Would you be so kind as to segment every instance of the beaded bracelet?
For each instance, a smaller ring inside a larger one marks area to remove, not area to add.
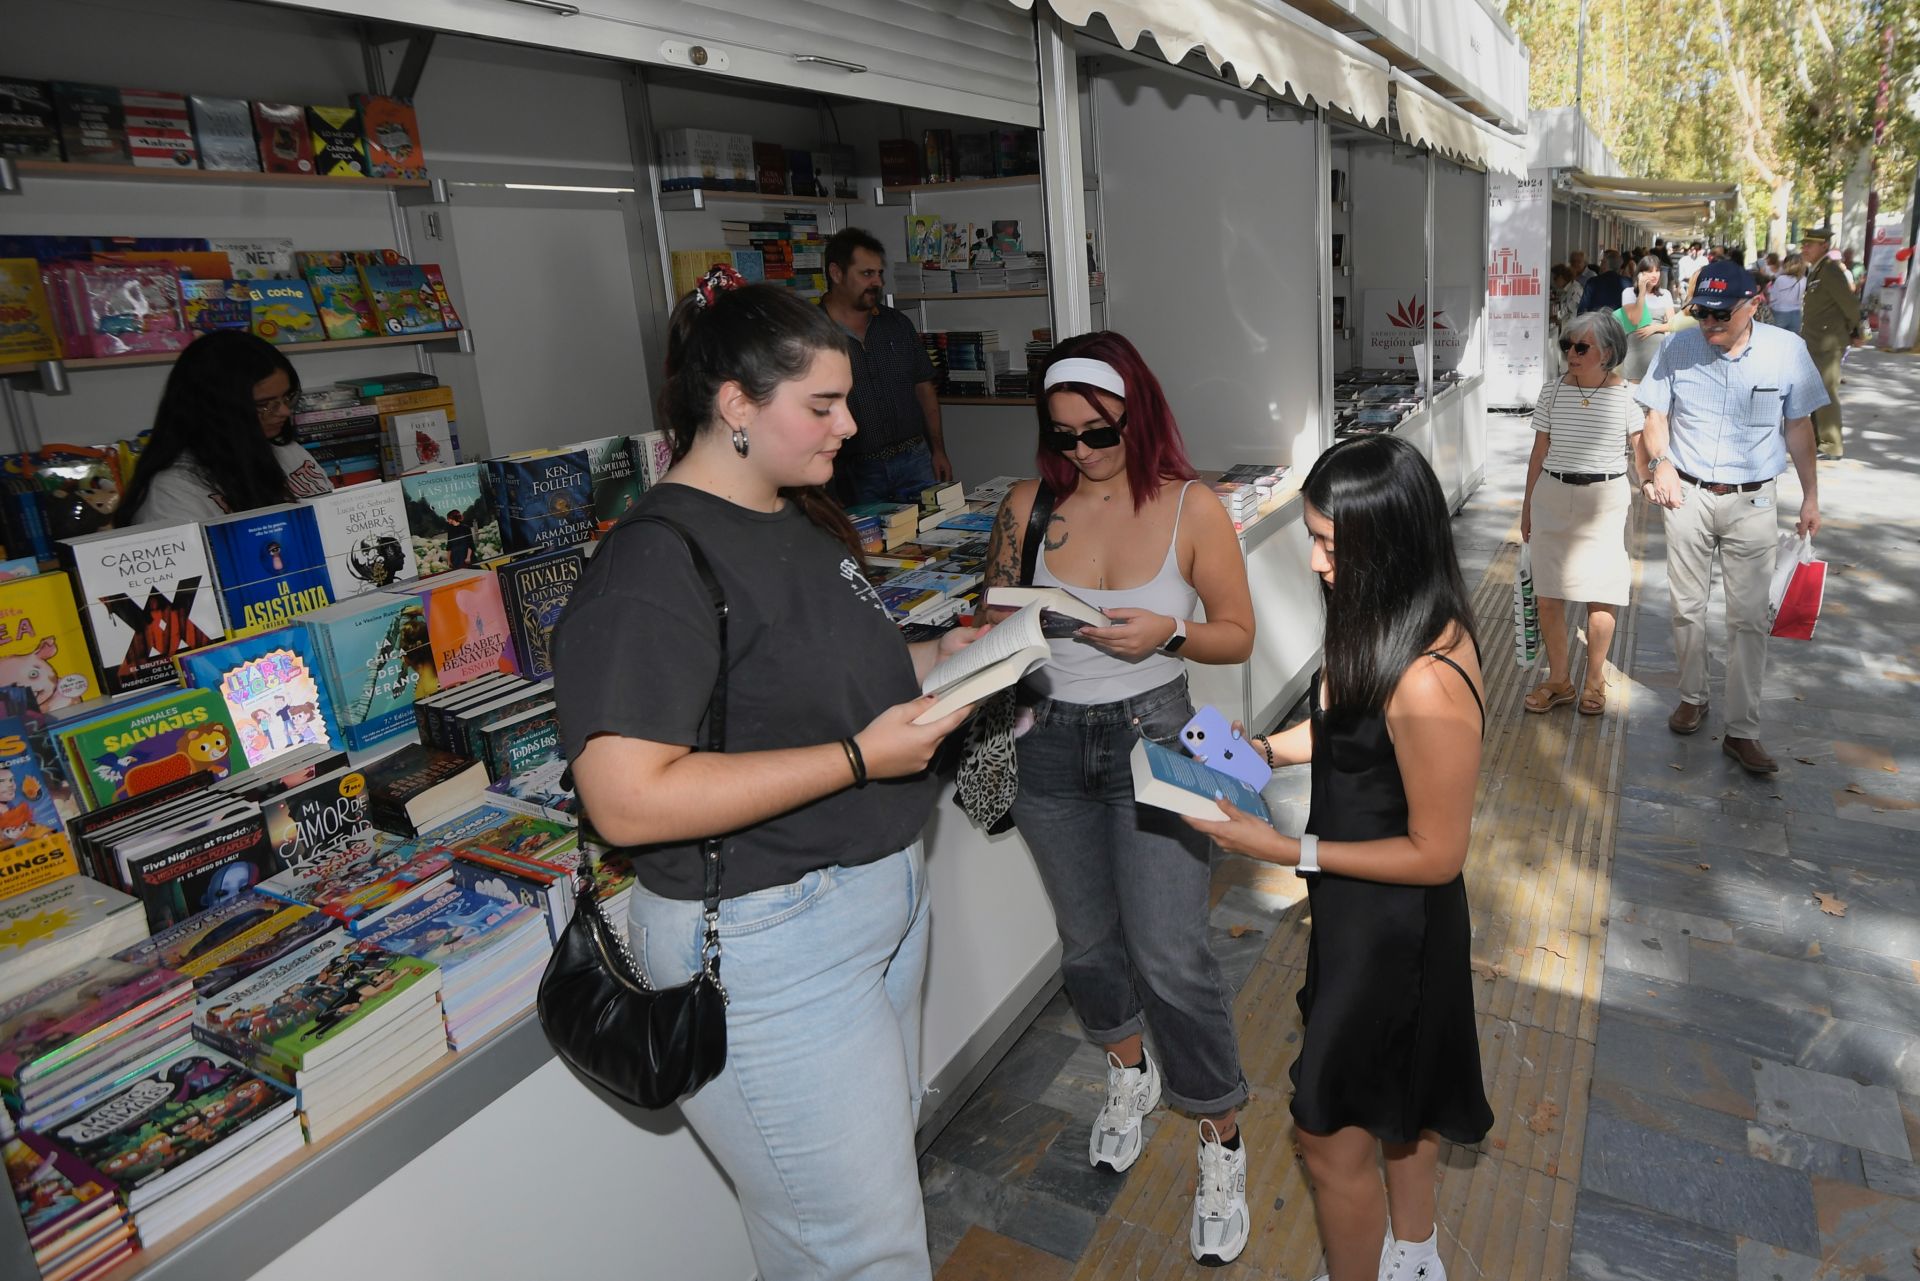
[[[1271,746],[1269,737],[1265,735],[1257,736],[1261,751],[1270,769],[1277,768]]]

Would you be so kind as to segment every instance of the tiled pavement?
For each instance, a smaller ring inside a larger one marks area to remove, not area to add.
[[[1527,677],[1489,658],[1490,735],[1469,884],[1474,889],[1485,1067],[1500,1123],[1479,1151],[1448,1151],[1440,1192],[1452,1276],[1601,1281],[1832,1281],[1915,1276],[1920,1217],[1920,873],[1920,739],[1909,727],[1920,706],[1920,444],[1906,427],[1920,398],[1920,360],[1858,352],[1848,365],[1849,462],[1821,467],[1830,587],[1817,641],[1772,643],[1764,735],[1784,769],[1774,780],[1750,780],[1719,753],[1717,718],[1692,740],[1666,733],[1674,676],[1658,520],[1645,522],[1643,582],[1621,640],[1612,711],[1598,723],[1517,715]],[[1088,1169],[1084,1134],[1102,1099],[1101,1057],[1057,998],[923,1158],[930,1233],[940,1279],[1190,1276],[1183,1229],[1192,1176],[1191,1126],[1163,1110],[1149,1122],[1165,1130],[1127,1177]],[[1241,859],[1217,863],[1213,939],[1238,1000],[1250,1081],[1257,1241],[1235,1270],[1249,1277],[1306,1279],[1320,1267],[1309,1204],[1286,1132],[1284,1082],[1307,919],[1295,877]],[[1528,436],[1523,419],[1494,416],[1488,481],[1456,523],[1456,538],[1484,620],[1497,614],[1511,576],[1513,527]],[[1304,778],[1276,783],[1276,811],[1298,830]]]

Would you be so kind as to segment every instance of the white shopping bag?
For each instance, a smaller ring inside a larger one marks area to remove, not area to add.
[[[1513,600],[1514,648],[1516,665],[1524,668],[1533,666],[1541,655],[1541,640],[1538,610],[1531,571],[1530,546],[1523,541],[1515,574]]]
[[[1775,567],[1770,581],[1769,602],[1769,621],[1777,616],[1796,569],[1801,563],[1813,560],[1811,538],[1805,538],[1791,531],[1783,531],[1778,536]]]

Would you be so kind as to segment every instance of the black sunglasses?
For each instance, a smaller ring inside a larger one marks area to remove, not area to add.
[[[1091,449],[1104,449],[1113,447],[1121,443],[1125,420],[1124,415],[1117,424],[1093,427],[1079,433],[1057,428],[1043,430],[1042,441],[1047,448],[1065,454],[1073,453],[1079,446],[1084,445]]]
[[[1693,318],[1700,321],[1711,320],[1718,322],[1726,322],[1732,317],[1734,308],[1714,308],[1701,305],[1693,305],[1688,308],[1688,314]]]
[[[1559,342],[1559,348],[1563,354],[1571,351],[1584,356],[1592,350],[1592,345],[1584,341],[1577,342],[1573,340],[1562,338]]]

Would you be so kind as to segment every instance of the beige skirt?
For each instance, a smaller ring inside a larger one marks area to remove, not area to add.
[[[1628,602],[1631,574],[1625,534],[1631,499],[1630,481],[1626,476],[1589,485],[1570,485],[1542,472],[1536,485],[1532,505],[1531,561],[1536,593],[1542,597],[1625,606]]]

